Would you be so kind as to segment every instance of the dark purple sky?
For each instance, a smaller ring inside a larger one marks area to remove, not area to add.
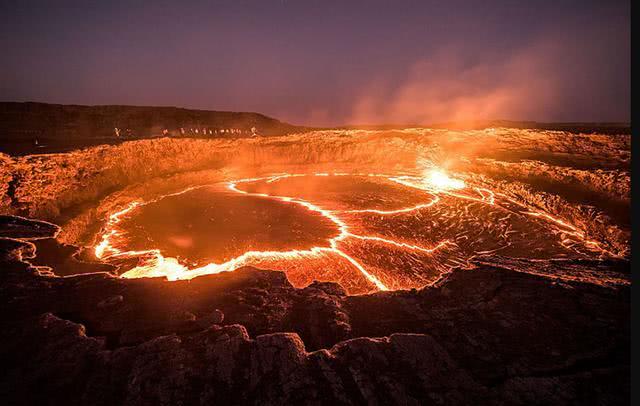
[[[417,1],[303,1],[268,0],[184,1],[0,1],[0,41],[4,58],[0,66],[0,100],[87,104],[166,105],[205,109],[261,112],[298,124],[326,125],[348,123],[425,123],[471,119],[502,119],[552,121],[628,121],[630,117],[630,21],[628,1]]]

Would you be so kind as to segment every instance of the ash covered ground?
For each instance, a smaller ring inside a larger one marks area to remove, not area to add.
[[[0,385],[1,396],[11,401],[96,404],[289,403],[344,404],[436,404],[627,403],[629,387],[630,136],[497,128],[480,130],[409,129],[400,131],[320,131],[281,137],[246,139],[170,139],[141,140],[65,153],[16,157],[1,155],[0,187],[3,319],[2,360],[8,372]]]

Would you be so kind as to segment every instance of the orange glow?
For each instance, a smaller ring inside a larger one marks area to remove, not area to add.
[[[448,176],[444,171],[436,169],[432,169],[426,174],[425,178],[425,182],[431,186],[437,189],[442,190],[456,190],[465,188],[465,182],[459,179],[454,179]]]
[[[383,282],[375,269],[369,269],[354,255],[346,252],[343,245],[353,241],[378,244],[410,253],[429,255],[443,249],[456,249],[459,245],[454,241],[446,238],[436,242],[430,247],[373,234],[349,224],[348,214],[378,215],[383,217],[399,215],[439,206],[444,197],[467,200],[489,206],[496,206],[498,197],[506,204],[518,204],[506,196],[481,187],[469,186],[462,180],[452,177],[440,170],[428,170],[422,177],[410,176],[391,176],[379,174],[357,174],[357,176],[379,177],[398,184],[425,192],[428,202],[393,210],[364,209],[354,210],[330,210],[300,198],[245,191],[239,186],[256,182],[273,183],[284,179],[305,176],[327,177],[332,176],[354,176],[346,173],[282,174],[261,178],[242,179],[226,183],[227,189],[234,193],[274,200],[301,206],[308,210],[324,217],[336,226],[338,233],[323,245],[301,250],[271,251],[250,250],[223,263],[210,263],[193,269],[180,263],[177,258],[166,257],[157,249],[134,251],[126,249],[126,233],[118,224],[140,207],[168,196],[173,196],[195,189],[194,187],[146,202],[135,201],[110,215],[99,242],[94,249],[96,257],[105,260],[138,258],[138,265],[120,275],[125,278],[152,277],[165,277],[170,280],[189,279],[201,275],[232,271],[242,266],[269,267],[276,263],[286,271],[286,263],[325,258],[332,255],[345,261],[345,266],[351,267],[363,276],[370,285],[372,290],[390,290],[388,283]],[[567,236],[559,244],[570,250],[579,241],[590,250],[609,255],[597,242],[587,239],[584,232],[563,220],[543,212],[520,206],[517,215],[535,217],[545,221],[559,230],[554,232]],[[451,258],[450,263],[457,266],[466,264],[458,258]],[[475,256],[498,251],[501,247],[490,251],[476,251]],[[405,286],[402,282],[392,280],[394,288]]]

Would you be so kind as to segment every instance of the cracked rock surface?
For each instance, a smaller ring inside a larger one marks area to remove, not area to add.
[[[1,404],[181,405],[198,404],[561,404],[628,404],[629,395],[630,353],[629,286],[560,281],[547,276],[513,271],[484,262],[472,270],[456,270],[433,286],[422,289],[350,296],[335,283],[314,283],[304,289],[293,288],[282,272],[243,268],[232,272],[173,282],[162,279],[122,279],[100,272],[62,278],[28,262],[35,254],[35,246],[29,239],[56,235],[57,229],[28,219],[5,216],[0,220],[0,299],[3,324],[0,352],[4,373],[0,381]],[[599,263],[600,268],[618,269],[625,264]],[[573,263],[573,267],[595,267],[588,263]]]

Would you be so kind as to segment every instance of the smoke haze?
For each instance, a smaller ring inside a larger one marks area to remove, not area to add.
[[[630,115],[630,5],[628,1],[577,1],[569,0],[533,2],[389,1],[218,1],[179,3],[158,1],[96,3],[72,1],[45,2],[28,0],[18,3],[3,2],[0,6],[0,41],[5,55],[0,71],[0,100],[85,104],[165,105],[204,109],[261,112],[297,124],[316,125],[410,123],[424,124],[457,120],[504,119],[546,121],[629,121]]]

